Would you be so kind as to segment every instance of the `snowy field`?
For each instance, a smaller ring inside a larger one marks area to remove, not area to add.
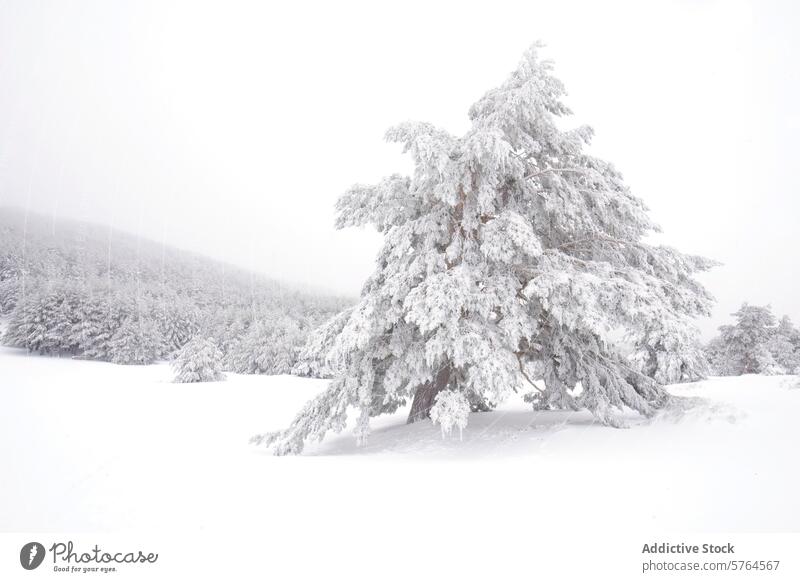
[[[357,512],[359,503],[395,515],[397,519],[414,519],[414,507],[428,508],[437,489],[450,489],[454,496],[439,509],[457,520],[458,506],[486,505],[502,512],[507,500],[531,499],[516,511],[536,513],[536,520],[556,527],[566,517],[591,523],[612,514],[619,523],[638,528],[756,531],[797,531],[800,527],[800,468],[796,460],[800,433],[800,378],[783,376],[726,378],[673,387],[673,393],[704,399],[684,416],[666,415],[649,422],[631,416],[631,429],[616,430],[596,425],[588,413],[534,412],[518,401],[491,413],[473,414],[463,437],[442,440],[439,430],[428,422],[405,426],[405,412],[377,420],[368,446],[359,449],[348,431],[309,448],[303,457],[274,458],[267,450],[248,445],[250,435],[284,426],[303,403],[325,385],[324,381],[298,378],[230,375],[225,383],[174,385],[168,365],[130,366],[25,355],[21,350],[0,349],[0,463],[11,470],[0,483],[0,524],[4,530],[102,530],[138,527],[230,527],[271,522],[294,512],[310,519],[338,512],[336,504]],[[607,503],[584,505],[579,500],[588,487]],[[496,496],[496,483],[503,483],[509,495]]]
[[[439,430],[428,422],[405,426],[403,413],[377,421],[368,447],[358,449],[350,433],[332,436],[300,457],[276,457],[247,443],[251,434],[284,426],[303,403],[324,386],[326,382],[286,376],[230,376],[225,383],[174,385],[168,365],[130,366],[34,356],[3,347],[0,351],[0,462],[6,471],[0,483],[0,525],[3,531],[66,532],[182,531],[186,532],[259,531],[266,547],[309,546],[320,559],[335,560],[343,546],[356,553],[376,534],[408,545],[448,535],[483,552],[512,531],[561,534],[571,531],[666,532],[787,532],[800,530],[800,470],[796,459],[800,434],[800,380],[795,377],[738,377],[673,387],[674,393],[703,399],[684,416],[669,414],[647,422],[632,416],[630,429],[618,430],[597,426],[587,413],[533,412],[522,403],[511,403],[496,412],[473,415],[463,437],[442,440]],[[520,543],[505,540],[496,551],[518,553]],[[409,547],[396,557],[402,563]]]

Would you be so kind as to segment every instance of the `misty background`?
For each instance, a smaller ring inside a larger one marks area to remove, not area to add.
[[[398,147],[382,142],[387,127],[408,119],[425,120],[459,135],[468,128],[467,110],[484,92],[500,83],[532,42],[541,39],[568,91],[573,124],[589,123],[597,130],[592,151],[615,163],[664,229],[657,240],[725,263],[701,278],[719,301],[713,318],[699,323],[707,338],[745,299],[800,321],[798,172],[794,139],[800,127],[800,42],[796,38],[798,7],[790,2],[731,1],[399,3],[383,6],[371,2],[303,3],[275,6],[262,2],[49,2],[0,0],[0,206],[12,205],[53,216],[93,221],[148,238],[198,252],[287,281],[355,296],[371,270],[381,238],[371,229],[333,230],[334,201],[349,185],[412,169]]]

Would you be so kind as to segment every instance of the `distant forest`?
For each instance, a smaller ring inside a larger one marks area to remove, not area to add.
[[[351,300],[297,289],[226,264],[99,225],[51,218],[10,208],[0,208],[0,322],[3,328],[2,343],[40,353],[109,361],[122,364],[145,364],[171,357],[193,337],[212,338],[223,354],[224,370],[250,374],[278,374],[291,372],[309,332],[352,304]]]

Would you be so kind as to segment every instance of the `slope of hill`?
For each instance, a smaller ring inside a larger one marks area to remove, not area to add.
[[[226,369],[243,373],[284,373],[292,370],[298,349],[309,331],[348,305],[345,299],[301,291],[230,265],[95,224],[48,218],[11,208],[0,208],[0,315],[8,319],[3,342],[35,352],[140,364],[168,357],[194,336],[213,337],[223,352]]]

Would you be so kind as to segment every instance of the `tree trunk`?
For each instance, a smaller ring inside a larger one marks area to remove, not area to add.
[[[407,424],[426,419],[430,417],[430,410],[434,404],[436,395],[449,384],[451,369],[449,365],[446,365],[441,368],[432,382],[427,382],[418,387],[415,394],[407,420]]]

